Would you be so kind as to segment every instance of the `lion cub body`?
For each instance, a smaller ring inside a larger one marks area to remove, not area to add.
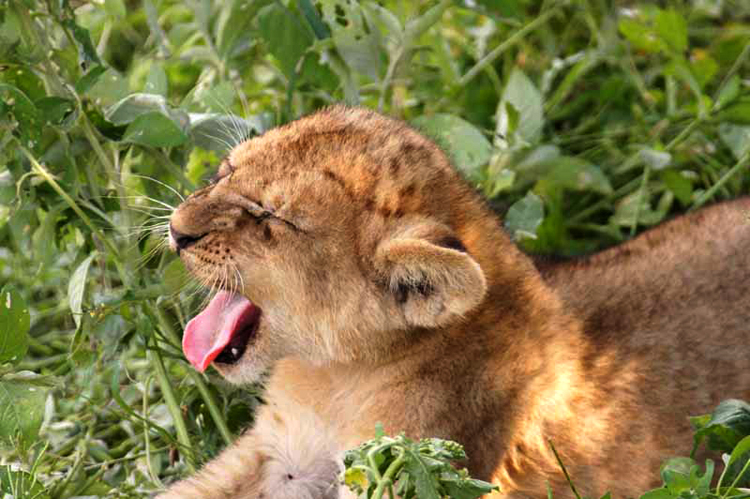
[[[483,202],[460,180],[439,148],[405,125],[361,109],[333,107],[241,144],[230,154],[220,182],[193,195],[172,216],[173,229],[200,241],[180,253],[190,271],[209,284],[230,283],[227,264],[210,255],[226,253],[238,277],[233,288],[263,309],[258,333],[238,363],[215,365],[229,380],[250,381],[272,365],[266,400],[252,429],[197,475],[173,486],[163,497],[242,498],[331,498],[351,496],[337,482],[342,452],[374,436],[375,423],[382,423],[386,432],[454,439],[465,445],[471,475],[499,484],[504,497],[542,497],[549,482],[557,498],[571,495],[548,444],[552,440],[580,490],[588,496],[610,490],[614,496],[635,496],[658,483],[657,467],[664,458],[689,451],[692,442],[687,415],[707,412],[723,398],[750,397],[750,228],[748,199],[718,205],[670,222],[620,246],[589,258],[538,268],[512,244]],[[247,200],[271,213],[269,221],[248,215]]]

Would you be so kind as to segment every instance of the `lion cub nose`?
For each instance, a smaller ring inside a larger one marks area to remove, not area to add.
[[[191,235],[182,233],[176,230],[172,224],[169,225],[169,243],[171,248],[179,254],[181,250],[185,249],[196,243],[206,235],[206,233],[198,235]]]

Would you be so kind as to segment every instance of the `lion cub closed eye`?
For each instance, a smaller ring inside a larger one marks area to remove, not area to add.
[[[634,496],[657,483],[658,463],[668,456],[686,452],[692,443],[687,415],[706,412],[725,397],[750,397],[750,225],[742,214],[750,208],[748,198],[718,205],[670,222],[620,246],[584,259],[538,268],[514,246],[478,195],[456,174],[442,150],[405,124],[364,109],[334,106],[240,144],[227,157],[211,185],[194,193],[172,214],[170,242],[194,276],[218,290],[215,299],[186,326],[182,347],[188,360],[201,372],[211,364],[231,382],[252,382],[270,367],[265,406],[259,410],[254,427],[198,474],[174,485],[161,497],[200,498],[334,498],[348,495],[337,483],[341,453],[372,437],[378,421],[390,433],[448,438],[464,443],[472,476],[497,483],[506,497],[542,497],[549,482],[557,498],[571,495],[547,443],[552,440],[585,496],[610,490],[615,497]]]

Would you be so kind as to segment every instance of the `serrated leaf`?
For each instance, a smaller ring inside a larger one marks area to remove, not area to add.
[[[88,257],[81,262],[72,275],[68,287],[68,295],[69,305],[77,328],[79,328],[81,323],[81,319],[83,298],[88,271],[91,263],[97,252],[92,252]]]
[[[43,417],[47,389],[17,381],[6,381],[0,377],[0,442],[12,446],[19,445],[23,448],[27,448],[36,441]]]
[[[537,195],[532,192],[528,192],[525,197],[513,204],[509,209],[505,217],[505,227],[513,236],[517,240],[525,237],[536,238],[536,233],[538,228],[544,219],[544,207],[542,199]]]
[[[412,121],[413,125],[438,142],[447,152],[453,161],[454,165],[465,175],[470,178],[477,173],[478,169],[489,161],[492,151],[492,147],[490,143],[478,129],[458,116],[448,114],[423,115]]]
[[[20,294],[9,286],[5,286],[0,293],[0,364],[8,362],[16,362],[22,359],[28,349],[28,333],[30,326],[30,316],[28,307]]]
[[[159,112],[150,112],[139,116],[129,124],[122,139],[123,142],[127,142],[154,147],[172,147],[181,145],[187,141],[188,137],[176,122]]]
[[[497,123],[496,132],[501,141],[512,139],[509,135],[514,135],[529,144],[535,144],[540,140],[544,121],[542,97],[539,91],[522,70],[516,67],[512,72],[504,89],[501,100],[498,106],[496,115]],[[508,103],[518,113],[517,120],[517,126],[514,130],[512,126],[514,120],[512,114],[508,110]]]
[[[419,454],[409,451],[403,465],[403,469],[409,473],[414,485],[417,497],[421,499],[441,499],[438,489],[438,484],[436,479],[431,473],[429,469],[422,460]]]

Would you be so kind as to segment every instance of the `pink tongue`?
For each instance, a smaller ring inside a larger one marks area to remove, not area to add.
[[[230,293],[226,291],[219,291],[206,308],[198,315],[188,322],[184,334],[182,344],[185,355],[189,361],[198,371],[203,372],[208,366],[230,342],[234,333],[244,325],[256,309],[251,302],[241,295]]]

